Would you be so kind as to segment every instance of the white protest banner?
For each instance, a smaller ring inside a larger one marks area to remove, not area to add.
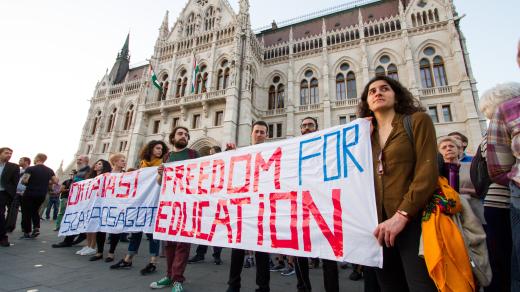
[[[133,232],[143,231],[150,234],[154,228],[156,210],[158,202],[159,185],[156,180],[157,176],[157,167],[151,167],[125,173],[106,173],[95,178],[82,181],[73,184],[70,191],[66,210],[60,226],[59,236],[70,235],[86,232],[94,232],[99,231],[112,233]]]
[[[260,144],[197,159],[165,164],[154,230],[154,238],[163,240],[187,242],[307,257],[316,257],[365,265],[382,267],[382,250],[372,233],[378,225],[375,197],[370,138],[370,122],[360,119],[349,124],[335,127],[303,136],[276,142]]]

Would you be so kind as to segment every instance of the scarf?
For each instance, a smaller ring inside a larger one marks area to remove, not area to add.
[[[162,163],[163,162],[161,158],[155,158],[150,161],[145,160],[141,160],[139,164],[139,168],[151,167],[156,166],[160,166]]]

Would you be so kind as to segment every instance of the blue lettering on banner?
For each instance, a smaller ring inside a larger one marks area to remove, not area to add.
[[[126,209],[125,218],[125,227],[130,227],[134,226],[134,223],[135,221],[131,219],[128,218],[130,217],[129,214],[130,212],[136,209],[135,207],[129,207]],[[135,225],[136,227],[140,227],[136,224]]]
[[[111,227],[115,227],[117,224],[116,222],[117,218],[113,216],[111,216],[112,211],[113,209],[117,209],[117,207],[109,207],[107,221],[106,219],[107,223],[107,226]],[[111,224],[109,224],[108,219],[113,219],[113,223]]]
[[[323,169],[324,181],[330,181],[339,179],[341,174],[340,151],[340,131],[336,131],[336,132],[329,133],[325,135],[324,136],[323,158]],[[336,157],[335,162],[336,160],[337,175],[329,177],[327,171],[328,168],[327,163],[327,150],[328,138],[332,136],[336,136]]]
[[[309,143],[315,142],[316,141],[321,140],[321,137],[318,137],[310,139],[301,141],[300,143],[299,152],[298,175],[299,173],[299,184],[301,187],[302,183],[302,162],[305,160],[315,157],[319,156],[321,153],[319,152],[303,156],[303,145]]]
[[[347,156],[349,157],[359,171],[362,172],[364,171],[360,164],[359,163],[353,155],[349,149],[349,148],[358,144],[359,136],[359,126],[360,125],[356,124],[355,125],[347,127],[343,129],[343,148],[344,170],[344,177],[348,177],[348,169]],[[354,130],[354,141],[347,143],[347,138],[348,132]]]

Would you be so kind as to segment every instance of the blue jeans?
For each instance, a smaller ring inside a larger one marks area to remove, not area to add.
[[[511,195],[511,205],[510,203],[511,211],[511,221],[512,243],[511,271],[511,291],[520,291],[520,188],[513,182],[510,183]]]
[[[142,237],[143,232],[138,232],[140,233],[132,233],[132,234],[128,248],[128,254],[131,255],[136,255],[139,249]],[[147,233],[146,235],[149,240],[149,250],[150,256],[155,256],[156,258],[159,254],[159,248],[160,244],[159,240],[154,240],[152,234]]]
[[[50,217],[50,213],[52,207],[53,209],[53,220],[55,220],[57,219],[59,204],[59,198],[57,197],[49,197],[49,198],[46,210],[46,218],[49,219]]]

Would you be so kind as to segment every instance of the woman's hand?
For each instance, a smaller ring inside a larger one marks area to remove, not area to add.
[[[383,246],[384,243],[388,247],[393,247],[394,245],[396,236],[403,230],[409,220],[409,219],[400,213],[396,212],[393,217],[379,224],[376,228],[373,234],[377,238],[380,245]]]
[[[159,176],[162,176],[163,174],[164,169],[164,165],[162,163],[159,167],[158,165],[157,171]]]

